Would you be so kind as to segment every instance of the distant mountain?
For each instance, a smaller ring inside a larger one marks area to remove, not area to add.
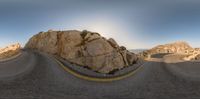
[[[193,48],[186,42],[182,41],[177,41],[177,42],[161,45],[159,45],[149,50],[150,53],[185,53],[187,49],[188,50],[193,50]]]
[[[183,41],[179,41],[171,43],[170,43],[156,46],[151,49],[148,50],[143,53],[140,54],[141,57],[146,58],[147,58],[152,55],[156,54],[160,54],[169,53],[186,55],[187,56],[184,56],[183,60],[199,60],[200,58],[200,48],[192,48],[187,42]]]

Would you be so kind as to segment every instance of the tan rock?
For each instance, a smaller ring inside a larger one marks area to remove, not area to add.
[[[95,40],[91,42],[89,42],[85,44],[86,50],[87,51],[89,56],[97,56],[106,54],[111,53],[113,52],[111,51],[115,50],[113,48],[106,40],[102,39],[98,39],[96,40]]]
[[[34,49],[39,49],[37,50],[48,52],[46,53],[56,54],[57,50],[57,44],[56,46],[57,42],[57,32],[50,31],[52,32],[41,32],[37,35],[33,36],[26,45],[25,47],[28,47]]]
[[[129,66],[131,64],[135,64],[133,63],[137,62],[138,58],[134,53],[128,52],[127,51],[126,56]]]
[[[188,43],[179,41],[180,42],[168,43],[170,44],[159,45],[155,47],[151,48],[153,49],[147,50],[139,54],[141,57],[141,58],[148,59],[152,54],[165,53],[172,53],[181,54],[185,54],[186,52],[186,50],[193,50],[193,49]]]
[[[108,40],[103,37],[102,37],[97,33],[88,31],[84,31],[82,32],[74,30],[68,31],[51,31],[53,30],[46,32],[42,32],[32,37],[27,44],[25,48],[36,49],[41,50],[39,51],[47,52],[53,54],[55,54],[75,64],[82,66],[86,66],[94,71],[97,71],[103,73],[108,73],[116,69],[120,69],[126,66],[133,64],[136,59],[135,57],[137,57],[135,54],[127,53],[128,52],[125,47],[119,47],[117,43],[116,43],[114,39],[110,39]]]
[[[185,53],[185,50],[188,49],[193,49],[189,44],[185,42],[182,42],[178,41],[180,42],[169,43],[171,44],[160,45],[153,48],[148,51],[153,54],[156,53]]]
[[[200,60],[200,54],[196,55],[194,59],[196,60]]]
[[[125,65],[123,59],[123,57],[119,54],[121,53],[116,53],[118,52],[114,53],[113,53],[109,55],[106,55],[105,60],[104,58],[105,62],[102,67],[102,68],[98,70],[99,72],[104,73],[110,73],[108,72],[112,71],[116,69],[122,69]]]
[[[112,38],[110,38],[107,40],[111,45],[112,47],[116,48],[120,47],[119,46],[116,41]]]
[[[86,57],[86,65],[87,65],[94,70],[102,73],[107,73],[115,69],[120,69],[124,67],[124,62],[122,57],[118,52],[115,52],[111,53],[103,55],[92,57]]]
[[[198,48],[192,48],[188,43],[184,42],[174,42],[176,43],[171,43],[157,46],[149,50],[143,52],[139,54],[141,58],[145,59],[149,59],[150,58],[152,54],[167,53],[171,53],[175,55],[182,55],[185,57],[181,58],[185,61],[188,61],[198,59],[197,55],[199,55],[200,53],[200,49]]]
[[[102,37],[97,33],[87,33],[84,38],[84,40],[89,42],[93,40],[100,39]]]
[[[128,66],[129,64],[127,58],[126,54],[127,56],[127,50],[121,50],[119,51],[123,58],[123,59],[125,66]]]
[[[57,45],[58,47],[57,54],[62,57],[68,60],[69,59],[71,59],[79,57],[79,55],[78,51],[80,50],[80,46],[83,46],[81,45],[83,40],[81,36],[79,31],[63,31],[65,32],[61,32],[57,35],[59,35],[58,37],[58,41]]]
[[[21,45],[18,43],[11,45],[4,48],[1,48],[0,51],[0,59],[3,59],[11,57],[20,53]]]

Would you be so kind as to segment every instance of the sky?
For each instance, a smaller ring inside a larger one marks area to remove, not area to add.
[[[130,49],[150,48],[155,46],[155,45],[168,43],[178,41],[186,41],[194,47],[200,47],[200,1],[196,0],[0,0],[0,47],[17,42],[22,43],[20,44],[25,45],[29,38],[41,31],[48,31],[49,29],[56,30],[87,30],[100,33],[103,36],[107,38],[113,38],[117,41],[119,45],[122,45]]]

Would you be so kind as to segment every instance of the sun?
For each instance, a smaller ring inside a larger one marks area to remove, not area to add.
[[[77,20],[73,20],[74,24],[73,26],[76,30],[78,27],[78,30],[87,30],[92,32],[96,32],[100,34],[102,36],[108,39],[111,38],[115,39],[116,43],[117,41],[119,45],[124,45],[129,48],[133,48],[138,44],[132,44],[133,40],[137,40],[135,39],[137,38],[131,37],[130,38],[129,31],[127,31],[126,26],[125,28],[122,21],[112,18],[114,17],[109,16],[111,17],[106,16],[108,17],[103,17],[99,15],[100,16],[90,16],[79,18],[74,18]],[[132,34],[135,34],[135,32],[132,32]]]
[[[92,22],[90,26],[88,26],[88,30],[95,31],[95,32],[99,32],[102,36],[107,37],[112,37],[116,35],[117,35],[118,31],[117,33],[117,29],[120,29],[118,28],[117,27],[114,23],[106,21],[102,21],[104,20],[100,21],[101,20],[98,21]]]
[[[117,35],[118,35],[119,32],[118,32],[120,28],[117,24],[115,20],[109,17],[102,17],[96,16],[94,17],[89,17],[88,19],[88,17],[84,19],[84,18],[80,20],[78,20],[77,19],[76,24],[79,24],[79,29],[82,30],[86,30],[94,32],[98,32],[99,33],[103,36],[107,38],[114,37]]]

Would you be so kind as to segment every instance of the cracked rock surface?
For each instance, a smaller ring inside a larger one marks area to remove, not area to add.
[[[31,49],[35,49],[52,54],[57,55],[72,63],[82,66],[85,66],[89,68],[94,71],[96,71],[102,73],[108,73],[112,71],[117,69],[121,69],[124,67],[129,66],[135,63],[138,59],[137,55],[128,51],[125,47],[121,46],[118,45],[115,40],[111,38],[107,39],[101,36],[99,33],[87,31],[86,30],[82,31],[73,30],[65,31],[56,31],[50,30],[46,32],[40,32],[40,33],[33,36],[28,42],[25,47],[26,48]]]

